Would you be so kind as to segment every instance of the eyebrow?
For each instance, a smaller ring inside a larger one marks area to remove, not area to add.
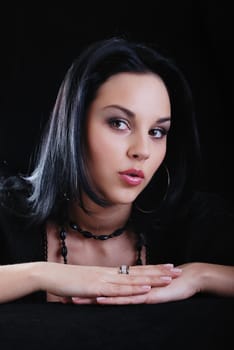
[[[132,118],[136,116],[135,115],[133,112],[126,108],[119,105],[115,105],[116,104],[112,105],[109,105],[103,108],[105,109],[112,108],[116,108],[122,111],[127,115]],[[169,122],[171,121],[171,117],[167,116],[169,117],[162,117],[157,120],[157,123],[162,123]]]

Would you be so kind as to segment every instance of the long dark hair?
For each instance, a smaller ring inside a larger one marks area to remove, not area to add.
[[[86,192],[90,198],[100,205],[104,206],[108,203],[97,195],[91,185],[90,176],[85,165],[85,144],[84,129],[86,114],[90,104],[95,98],[98,89],[110,76],[122,72],[144,73],[153,72],[162,78],[168,90],[172,112],[172,125],[168,137],[168,144],[165,162],[169,170],[170,176],[170,186],[164,205],[172,207],[180,201],[191,186],[197,174],[197,161],[199,157],[199,144],[190,89],[183,75],[173,62],[159,53],[151,46],[140,43],[130,42],[123,38],[116,37],[96,42],[83,51],[77,60],[73,62],[64,79],[59,90],[55,105],[40,144],[32,173],[24,179],[30,184],[31,192],[28,198],[34,220],[41,223],[51,216],[57,220],[61,219],[61,213],[66,213],[68,206],[67,199],[77,201],[82,205],[81,196],[81,190]],[[157,187],[152,194],[151,190],[150,200],[157,196]]]

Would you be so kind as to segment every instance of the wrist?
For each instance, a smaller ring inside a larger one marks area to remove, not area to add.
[[[227,266],[218,264],[206,263],[202,263],[200,268],[201,274],[201,292],[208,293],[225,296],[234,296],[234,266]]]
[[[209,286],[210,272],[210,264],[197,262],[199,263],[194,263],[195,267],[196,281],[197,281],[196,286],[197,292],[200,293],[206,293],[207,291],[207,287]]]
[[[205,274],[204,264],[199,262],[191,262],[193,263],[188,263],[188,265],[189,269],[188,269],[190,277],[191,286],[195,294],[198,293],[204,292],[204,284],[205,278],[206,272]],[[182,265],[182,269],[183,271],[183,267]]]
[[[45,274],[45,270],[46,262],[40,261],[39,262],[35,262],[31,264],[30,279],[34,290],[37,291],[44,290],[43,285],[43,275]]]
[[[210,263],[194,263],[195,265],[198,292],[203,293],[216,293],[216,291],[220,288],[219,284],[221,284],[222,280],[220,279],[220,275],[222,275],[222,267],[223,266]]]

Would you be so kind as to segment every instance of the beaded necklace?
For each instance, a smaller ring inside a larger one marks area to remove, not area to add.
[[[71,222],[69,225],[71,229],[79,233],[84,237],[88,239],[92,238],[98,240],[105,241],[111,238],[117,237],[124,233],[126,229],[127,224],[123,227],[116,230],[110,234],[100,235],[96,235],[88,231],[84,230],[83,230],[75,223]],[[145,239],[143,234],[141,233],[136,233],[137,237],[136,248],[137,256],[136,260],[135,265],[143,265],[142,259],[141,255],[143,246],[145,246]],[[64,227],[62,227],[59,233],[59,237],[61,242],[61,254],[63,258],[64,264],[67,264],[68,249],[66,245],[67,232]]]

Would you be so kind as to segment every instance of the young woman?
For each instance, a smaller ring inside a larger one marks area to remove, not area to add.
[[[15,300],[72,302],[79,304],[97,303],[103,304],[155,303],[185,299],[200,293],[208,293],[234,297],[233,211],[216,196],[197,192],[196,181],[199,175],[199,143],[190,90],[183,76],[173,63],[150,47],[120,38],[112,38],[91,44],[71,66],[62,82],[52,114],[41,141],[33,170],[30,174],[13,176],[2,169],[0,193],[1,198],[0,225],[1,234],[0,273],[0,303]]]

